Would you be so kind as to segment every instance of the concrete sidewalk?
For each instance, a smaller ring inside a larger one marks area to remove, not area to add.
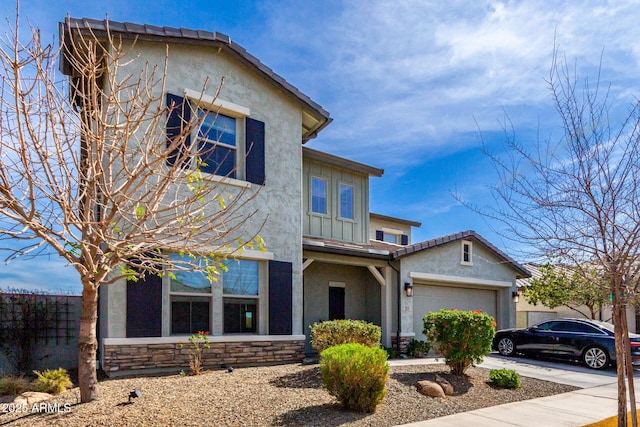
[[[404,425],[403,427],[468,426],[480,427],[523,426],[580,426],[599,421],[617,414],[617,381],[615,371],[595,371],[575,365],[546,362],[517,358],[504,358],[492,355],[486,358],[480,367],[491,369],[513,369],[525,376],[584,388],[576,391],[476,410]],[[436,359],[422,359],[419,363],[442,363]],[[391,365],[412,364],[407,360],[399,360]],[[636,399],[640,404],[640,395]]]

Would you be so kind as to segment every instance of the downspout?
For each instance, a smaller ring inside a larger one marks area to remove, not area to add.
[[[399,355],[400,353],[400,345],[401,323],[401,295],[400,276],[400,272],[391,262],[391,260],[387,260],[389,265],[396,273],[397,297],[397,321],[396,344],[396,349]]]

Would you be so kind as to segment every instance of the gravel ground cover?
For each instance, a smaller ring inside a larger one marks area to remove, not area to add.
[[[79,393],[77,388],[70,390],[48,402],[50,412],[24,412],[0,413],[0,426],[216,426],[390,426],[434,418],[485,407],[572,391],[575,387],[522,377],[522,388],[515,390],[496,389],[487,384],[489,371],[481,368],[470,368],[465,377],[453,377],[445,365],[430,365],[391,367],[387,395],[374,414],[361,413],[345,410],[322,388],[318,365],[291,364],[267,367],[239,368],[230,373],[223,371],[208,371],[198,376],[186,376],[174,375],[106,380],[99,383],[99,401],[78,405]],[[425,379],[434,380],[436,373],[450,381],[457,394],[443,399],[426,397],[416,391],[415,382]],[[143,396],[128,403],[129,391],[134,388],[141,391]]]

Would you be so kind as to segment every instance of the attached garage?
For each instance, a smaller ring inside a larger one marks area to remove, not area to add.
[[[414,283],[413,294],[413,329],[416,339],[425,340],[423,332],[423,318],[425,314],[443,309],[474,310],[481,310],[496,318],[497,314],[497,291],[493,289],[480,289],[476,287],[464,287],[430,283],[426,284]]]

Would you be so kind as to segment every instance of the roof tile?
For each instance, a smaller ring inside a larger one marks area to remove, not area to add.
[[[125,22],[124,25],[126,29],[127,32],[129,32],[137,34],[145,34],[146,31],[144,26],[143,25],[127,22]]]
[[[147,24],[144,26],[147,34],[163,36],[166,35],[164,28]]]

